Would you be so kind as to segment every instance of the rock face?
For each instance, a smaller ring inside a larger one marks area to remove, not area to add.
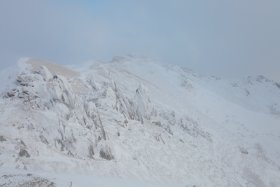
[[[211,77],[203,77],[175,66],[165,66],[142,59],[125,58],[117,58],[108,64],[96,64],[81,73],[48,62],[27,61],[23,67],[14,78],[13,84],[2,95],[0,106],[0,126],[1,130],[0,143],[0,166],[29,170],[70,171],[77,169],[90,172],[94,171],[101,174],[127,177],[131,176],[145,180],[155,181],[161,183],[171,183],[175,181],[188,185],[205,186],[241,186],[257,183],[252,181],[252,176],[258,179],[259,183],[264,185],[275,184],[280,184],[280,150],[278,145],[280,129],[279,122],[280,90],[274,82],[262,77],[234,83]],[[41,180],[42,185],[56,185],[47,181]],[[28,184],[33,184],[33,179]]]

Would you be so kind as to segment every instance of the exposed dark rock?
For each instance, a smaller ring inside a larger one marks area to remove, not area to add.
[[[160,121],[153,121],[152,123],[156,125],[157,126],[161,127],[162,126]]]
[[[74,157],[74,154],[70,151],[68,151],[67,154],[68,156],[73,157]]]
[[[245,89],[246,96],[249,96],[250,94],[249,90]]]
[[[40,177],[36,177],[29,173],[26,175],[4,175],[0,177],[1,182],[0,185],[0,186],[11,187],[56,187],[57,185],[53,182],[48,179]]]
[[[101,158],[108,160],[110,160],[114,159],[114,156],[112,154],[110,149],[108,148],[104,149],[101,149],[99,154]]]
[[[271,80],[270,80],[264,76],[262,75],[260,75],[256,77],[256,81],[262,83],[267,82],[271,82]]]
[[[245,155],[249,154],[248,150],[243,147],[239,147],[239,149],[242,154],[247,154]]]
[[[4,136],[0,136],[0,142],[6,141],[5,137]]]
[[[30,154],[24,149],[20,149],[19,156],[21,157],[25,157],[29,158],[30,156]]]
[[[7,97],[14,97],[15,96],[15,92],[11,91],[12,92],[8,92],[6,93]]]
[[[24,183],[19,185],[19,186],[24,187],[56,187],[56,184],[55,183],[43,178],[37,177],[33,178],[32,180],[24,182]]]
[[[25,146],[27,145],[23,142],[25,141],[20,140],[20,144],[24,146]]]
[[[89,158],[94,158],[94,154],[95,156],[93,145],[91,145],[88,147],[89,155],[88,154]]]
[[[38,136],[40,137],[42,143],[43,142],[45,144],[49,144],[49,143],[46,138],[42,135]]]

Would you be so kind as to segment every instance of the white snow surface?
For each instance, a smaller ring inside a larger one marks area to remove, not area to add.
[[[203,76],[189,70],[173,65],[163,65],[148,59],[128,57],[117,57],[107,63],[95,63],[87,68],[80,67],[75,70],[37,59],[23,59],[17,67],[1,72],[0,77],[3,82],[1,86],[0,113],[0,186],[151,186],[233,186],[280,187],[280,84],[261,76],[232,81],[214,77]]]

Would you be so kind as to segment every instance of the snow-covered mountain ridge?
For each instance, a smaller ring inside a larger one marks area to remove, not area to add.
[[[35,171],[42,171],[50,173],[73,172],[89,175],[113,176],[136,179],[159,184],[190,186],[280,186],[280,84],[260,76],[233,82],[214,77],[201,76],[189,70],[175,66],[158,64],[147,60],[128,57],[114,58],[111,63],[96,63],[83,70],[74,70],[44,61],[31,59],[20,63],[18,72],[9,78],[10,83],[2,90],[0,102],[0,168],[1,174],[0,185],[20,186],[35,179],[18,179],[15,170],[30,173],[36,177]],[[58,176],[42,182],[42,186],[53,185],[60,185]],[[65,186],[69,185],[70,181],[66,181]]]

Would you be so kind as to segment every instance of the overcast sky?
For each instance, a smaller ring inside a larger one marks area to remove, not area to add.
[[[232,75],[239,76],[261,74],[280,81],[280,0],[274,0],[98,0],[0,0],[0,69],[14,63],[21,57],[34,57],[52,60],[57,63],[68,64],[75,64],[90,60],[108,60],[117,55],[135,54],[141,56],[146,56],[157,59],[163,62],[182,65],[200,72],[219,75]]]

